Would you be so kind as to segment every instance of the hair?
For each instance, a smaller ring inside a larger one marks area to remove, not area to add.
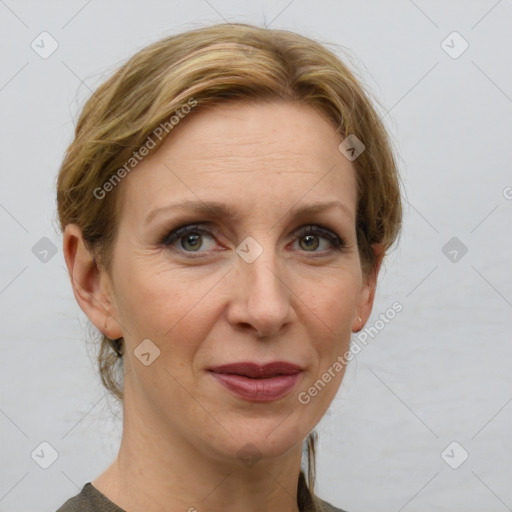
[[[377,254],[371,248],[377,243],[385,254],[400,235],[402,208],[399,176],[389,137],[370,100],[370,93],[335,53],[319,42],[289,31],[259,28],[251,25],[223,23],[195,29],[162,39],[140,50],[94,91],[83,107],[78,119],[74,139],[67,149],[57,179],[57,203],[60,228],[63,232],[67,224],[76,223],[82,230],[84,241],[96,260],[107,272],[111,271],[112,251],[117,231],[120,206],[118,181],[128,173],[127,162],[134,168],[136,151],[152,141],[150,153],[155,152],[171,132],[178,114],[184,113],[186,104],[195,106],[188,115],[198,115],[202,108],[230,101],[289,102],[309,105],[330,121],[340,136],[355,135],[364,145],[364,151],[353,161],[356,171],[357,197],[356,233],[361,265],[364,276],[376,271]],[[106,389],[119,401],[123,401],[123,339],[111,340],[103,335],[97,359],[101,380]],[[307,436],[305,464],[308,478],[301,467],[298,485],[297,499],[300,510],[321,510],[321,503],[314,493],[316,431]],[[166,132],[156,137],[154,131],[163,126]]]

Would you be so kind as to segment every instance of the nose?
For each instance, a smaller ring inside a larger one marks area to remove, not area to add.
[[[273,337],[287,326],[293,318],[293,310],[291,302],[293,296],[292,287],[293,283],[287,283],[283,266],[269,246],[265,247],[262,252],[253,262],[238,255],[234,265],[234,271],[231,276],[233,286],[228,313],[228,320],[234,328],[254,331],[258,337]]]

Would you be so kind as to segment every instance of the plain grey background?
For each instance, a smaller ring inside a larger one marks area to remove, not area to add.
[[[419,0],[356,1],[302,0],[246,1],[219,0],[145,1],[82,0],[48,1],[0,0],[0,66],[1,151],[0,223],[3,241],[0,247],[1,374],[0,419],[1,437],[0,512],[51,512],[102,472],[116,456],[121,432],[119,409],[106,397],[97,375],[88,322],[74,300],[62,254],[62,240],[55,223],[55,178],[82,103],[105,78],[138,49],[164,36],[220,21],[243,22],[295,31],[307,36],[346,47],[355,69],[383,105],[378,107],[394,139],[406,194],[404,231],[398,247],[391,253],[381,274],[374,311],[367,325],[379,330],[350,365],[339,393],[317,430],[320,438],[317,490],[321,497],[351,512],[512,511],[512,379],[511,375],[512,279],[512,170],[512,0],[433,1]],[[397,301],[404,309],[380,330],[376,322]],[[41,37],[48,52],[56,40],[59,48],[43,59]]]

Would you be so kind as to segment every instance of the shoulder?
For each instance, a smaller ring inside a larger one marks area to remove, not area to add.
[[[67,500],[56,512],[126,512],[112,502],[91,484],[91,482],[87,482],[84,486],[79,494]]]
[[[317,497],[317,501],[320,506],[321,510],[324,512],[348,512],[343,509],[340,509],[335,507],[329,503]]]

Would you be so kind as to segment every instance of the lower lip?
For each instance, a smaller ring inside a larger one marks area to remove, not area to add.
[[[224,387],[237,396],[246,400],[261,402],[268,402],[277,400],[288,394],[295,386],[300,377],[301,372],[291,375],[282,375],[270,378],[260,378],[256,379],[233,374],[225,374],[210,372]]]

